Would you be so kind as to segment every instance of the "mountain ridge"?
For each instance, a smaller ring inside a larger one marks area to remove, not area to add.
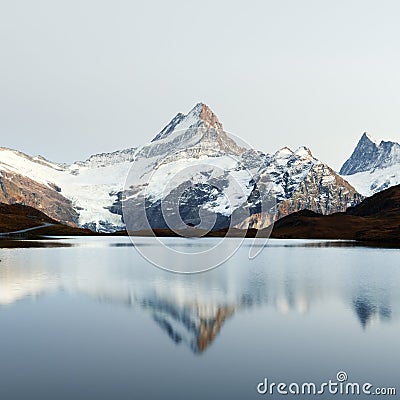
[[[200,221],[200,209],[209,221],[216,217],[218,224],[214,229],[220,229],[234,220],[236,227],[248,224],[261,228],[268,225],[273,220],[306,207],[322,213],[340,212],[362,200],[362,196],[332,169],[314,157],[309,148],[301,147],[294,151],[284,147],[271,155],[250,148],[225,132],[222,124],[210,108],[203,103],[197,103],[187,114],[179,113],[149,142],[142,146],[92,155],[85,161],[78,161],[71,164],[57,164],[38,157],[31,157],[19,152],[7,149],[0,150],[0,201],[11,203],[19,202],[36,207],[53,218],[62,222],[102,232],[110,232],[125,229],[122,205],[127,190],[131,191],[131,205],[140,206],[140,198],[146,196],[146,214],[141,207],[134,214],[137,231],[145,228],[143,217],[150,216],[155,228],[165,228],[165,219],[162,214],[161,205],[165,198],[176,202],[181,194],[185,201],[179,206],[186,223],[197,225]],[[261,213],[262,196],[273,194],[279,204],[278,209],[269,213]],[[168,182],[173,183],[168,192],[162,193]],[[180,194],[177,191],[186,187],[185,192]],[[125,183],[126,176],[132,181]]]
[[[395,164],[400,164],[400,144],[392,141],[386,141],[382,140],[379,144],[368,134],[364,132],[352,154],[349,159],[345,161],[339,172],[340,175],[351,175],[360,172],[370,171],[377,168],[382,168],[391,166]]]
[[[378,143],[370,136],[364,132],[349,159],[345,161],[339,172],[340,175],[349,182],[361,193],[365,196],[370,196],[392,186],[396,185],[400,183],[400,144],[396,142],[383,140]]]

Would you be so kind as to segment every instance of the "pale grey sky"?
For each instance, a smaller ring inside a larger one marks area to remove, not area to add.
[[[87,158],[90,154],[136,146],[152,139],[177,112],[188,112],[199,100],[207,103],[219,117],[226,129],[263,151],[272,152],[286,145],[293,148],[303,145],[309,146],[315,155],[338,169],[365,130],[378,139],[400,140],[400,23],[400,3],[396,0],[306,0],[214,1],[52,0],[0,0],[0,145],[19,149],[30,154],[41,154],[54,161],[69,162]]]

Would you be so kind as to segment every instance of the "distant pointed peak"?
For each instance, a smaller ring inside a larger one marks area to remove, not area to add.
[[[187,115],[195,113],[195,114],[199,115],[205,110],[211,110],[209,106],[203,102],[198,102],[189,112]]]
[[[184,130],[195,124],[202,122],[214,128],[219,129],[223,129],[222,125],[214,113],[209,106],[202,102],[198,102],[187,114],[179,113],[171,120],[169,124],[165,126],[162,130],[152,141],[153,142],[165,138],[175,131]]]
[[[350,157],[348,158],[342,166],[339,172],[340,175],[352,175],[359,172],[363,172],[372,169],[377,161],[381,147],[375,139],[370,136],[367,132],[364,132],[358,142]]]
[[[202,102],[198,102],[187,115],[187,117],[188,117],[192,116],[201,120],[215,127],[220,128],[222,129],[222,125],[215,113],[214,113],[208,105]]]
[[[361,141],[368,141],[376,145],[378,145],[378,143],[369,133],[365,132],[364,132],[360,140]]]
[[[201,113],[204,107],[208,108],[208,107],[205,103],[201,102],[198,102],[188,113],[187,115],[194,115],[192,114],[199,116]]]

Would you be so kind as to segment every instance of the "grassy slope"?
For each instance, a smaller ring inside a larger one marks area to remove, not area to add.
[[[91,230],[83,229],[64,225],[52,219],[43,213],[31,207],[18,204],[8,205],[9,204],[0,203],[0,233],[11,232],[39,226],[45,224],[53,224],[53,225],[29,232],[28,232],[23,236],[57,235],[87,235],[94,234]]]

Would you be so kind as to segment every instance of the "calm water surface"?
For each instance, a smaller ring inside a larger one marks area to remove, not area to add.
[[[231,259],[219,268],[202,274],[186,276],[171,273],[155,268],[141,257],[126,238],[67,238],[60,241],[51,240],[48,248],[0,248],[0,400],[25,399],[242,399],[263,398],[256,391],[257,384],[266,377],[275,382],[322,382],[335,378],[338,371],[346,371],[351,382],[369,382],[379,387],[396,387],[400,381],[400,250],[331,245],[325,242],[271,240],[268,247],[254,260],[249,261],[247,241]],[[171,239],[171,245],[181,248],[201,249],[207,239]],[[150,239],[143,239],[142,246],[158,246]],[[265,396],[264,398],[291,398],[291,396]],[[329,395],[313,397],[329,399]]]

